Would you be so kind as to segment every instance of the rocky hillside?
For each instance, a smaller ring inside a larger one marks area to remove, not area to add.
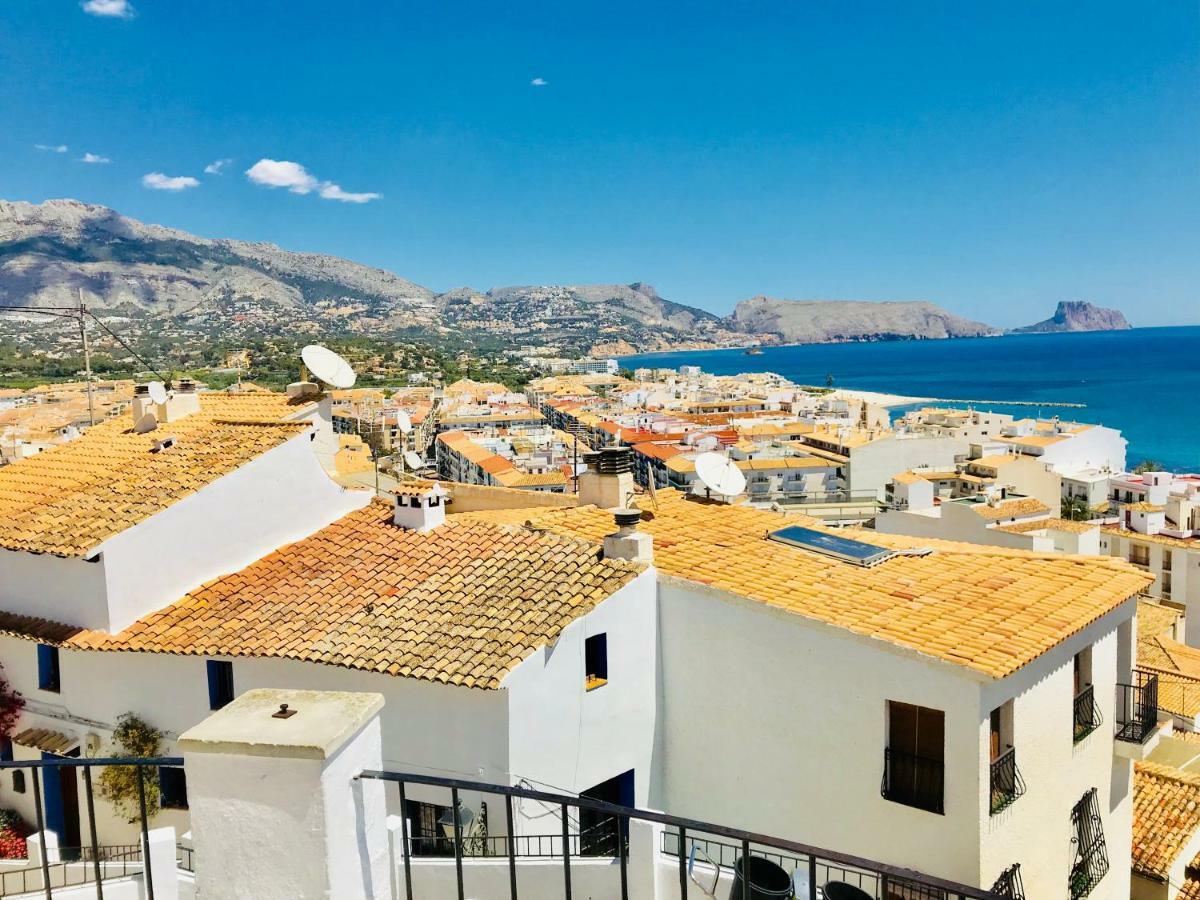
[[[757,296],[737,304],[731,321],[740,331],[771,334],[784,343],[811,343],[867,340],[934,339],[992,335],[1000,333],[990,326],[951,314],[931,303],[922,301],[872,302],[862,301],[786,300]]]
[[[1014,333],[1043,333],[1124,330],[1131,327],[1120,310],[1098,307],[1086,301],[1064,301],[1059,303],[1053,316],[1035,324],[1014,329]]]
[[[376,316],[428,305],[433,292],[388,272],[331,256],[285,251],[271,244],[201,238],[179,230],[144,224],[107,208],[68,200],[54,200],[39,204],[0,201],[0,304],[50,306],[76,303],[79,288],[92,308],[172,314],[186,313],[204,305],[237,299],[283,308],[297,308],[323,301],[358,302]]]

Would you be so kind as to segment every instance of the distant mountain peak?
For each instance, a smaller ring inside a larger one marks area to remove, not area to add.
[[[1032,325],[1012,329],[1017,333],[1042,333],[1123,330],[1131,328],[1121,311],[1115,309],[1098,307],[1087,301],[1060,301],[1052,317]]]

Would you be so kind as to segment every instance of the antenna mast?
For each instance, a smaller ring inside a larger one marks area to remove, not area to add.
[[[89,424],[90,426],[95,424],[92,376],[90,364],[90,347],[86,324],[86,318],[87,312],[81,286],[78,290],[79,303],[78,316],[84,359],[86,386],[88,402]]]

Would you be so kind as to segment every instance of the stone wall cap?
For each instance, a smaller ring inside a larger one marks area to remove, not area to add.
[[[382,694],[370,692],[342,692],[309,690],[255,689],[246,692],[180,736],[177,745],[182,753],[209,753],[266,757],[324,760],[330,758],[382,709],[384,702]],[[290,715],[282,717],[278,714],[285,706]]]

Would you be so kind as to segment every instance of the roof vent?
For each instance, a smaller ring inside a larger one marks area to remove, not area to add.
[[[896,554],[890,549],[843,537],[826,532],[799,526],[789,526],[769,533],[768,538],[774,541],[807,550],[845,562],[864,567],[874,566],[891,558]]]
[[[632,472],[632,452],[629,447],[621,446],[608,446],[601,449],[598,465],[598,471],[603,475],[618,475]]]
[[[177,436],[169,436],[155,442],[154,446],[151,448],[151,452],[158,453],[174,446],[177,442]]]

